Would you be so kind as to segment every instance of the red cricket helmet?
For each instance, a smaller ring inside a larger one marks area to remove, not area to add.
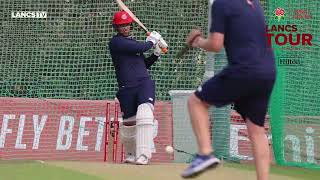
[[[116,25],[128,24],[133,22],[133,20],[128,13],[123,10],[119,11],[114,14],[113,20],[113,24]]]

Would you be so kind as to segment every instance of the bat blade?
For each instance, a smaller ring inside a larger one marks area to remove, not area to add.
[[[121,9],[128,13],[133,20],[141,27],[147,32],[149,32],[148,30],[144,25],[131,11],[121,0],[116,0],[116,1]]]
[[[150,34],[149,30],[144,26],[144,25],[132,12],[122,1],[123,0],[116,0],[117,3],[121,9],[128,13],[131,18],[141,27],[142,27],[143,31],[144,29],[148,37]],[[167,53],[168,49],[167,48],[167,44],[165,48],[164,46],[162,49],[162,52]]]
[[[176,58],[180,58],[190,50],[190,47],[189,46],[185,44],[183,48],[177,53]]]

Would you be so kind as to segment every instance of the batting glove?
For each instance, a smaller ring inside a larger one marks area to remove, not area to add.
[[[157,43],[154,50],[154,55],[159,57],[160,56],[162,51],[159,45],[159,43]]]
[[[151,41],[155,46],[160,40],[161,36],[158,32],[154,31],[152,31],[148,37],[147,35],[146,42]]]

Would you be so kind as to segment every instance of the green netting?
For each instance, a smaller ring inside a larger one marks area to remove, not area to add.
[[[88,99],[92,100],[113,98],[117,89],[114,70],[112,66],[107,43],[114,33],[111,24],[112,14],[119,9],[113,0],[0,0],[0,97],[7,97],[50,98],[61,99]],[[277,65],[278,75],[276,86],[272,98],[271,106],[273,141],[276,159],[279,164],[309,167],[319,167],[320,159],[319,143],[320,127],[320,80],[319,71],[320,65],[318,61],[320,57],[319,44],[319,0],[302,1],[296,0],[285,1],[275,0],[261,1],[269,24],[297,24],[299,33],[311,33],[313,37],[313,46],[307,48],[299,46],[292,47],[288,46],[275,47],[278,64],[281,58],[298,58],[301,64],[295,65]],[[141,21],[151,30],[158,30],[169,44],[169,52],[152,69],[151,73],[157,84],[157,100],[169,100],[168,91],[174,89],[195,89],[202,81],[205,70],[206,56],[202,51],[192,50],[181,59],[176,59],[175,55],[184,44],[185,36],[193,26],[207,27],[207,0],[166,0],[156,1],[144,0],[134,1],[124,1]],[[12,18],[12,12],[23,11],[47,11],[47,18]],[[225,127],[224,123],[230,120],[229,107],[213,112],[216,121],[214,127]],[[228,156],[228,139],[215,139],[215,148],[220,152],[221,156]],[[218,72],[226,63],[224,53],[215,54],[214,70]],[[283,7],[286,11],[285,17],[279,21],[274,16],[273,11],[278,7]],[[294,18],[296,10],[303,10],[311,14],[310,18]],[[145,33],[136,25],[133,34],[140,40],[145,40]],[[229,137],[229,131],[214,131],[218,137]]]
[[[107,45],[108,41],[115,33],[111,25],[113,13],[119,10],[115,1],[107,0],[15,0],[0,0],[0,42],[0,97],[20,97],[70,99],[100,99],[113,98],[117,89],[114,70],[111,63],[111,59]],[[186,35],[194,25],[205,27],[207,15],[207,0],[189,0],[179,1],[171,0],[153,1],[148,0],[124,1],[128,6],[145,25],[150,30],[158,30],[169,44],[169,53],[163,56],[151,70],[152,77],[157,81],[157,100],[169,100],[168,91],[172,89],[194,89],[201,81],[204,70],[204,62],[200,51],[194,50],[185,55],[183,59],[176,59],[175,54],[183,47]],[[20,12],[22,11],[47,11],[47,18],[12,18],[12,12]],[[145,40],[145,33],[136,24],[133,35],[140,40]]]
[[[320,76],[319,65],[320,52],[319,44],[320,14],[319,7],[320,3],[318,0],[302,1],[297,0],[281,1],[269,0],[270,10],[267,12],[269,17],[268,25],[297,25],[298,31],[291,33],[295,36],[297,34],[312,34],[313,38],[312,42],[313,46],[306,46],[300,45],[296,46],[292,46],[288,44],[283,46],[276,46],[273,41],[273,46],[276,51],[277,67],[278,72],[276,86],[273,93],[271,105],[272,129],[274,153],[277,163],[284,165],[299,166],[311,168],[320,168],[320,144],[319,140],[320,130]],[[278,21],[272,13],[278,7],[285,9],[285,16]],[[285,59],[290,59],[298,63],[293,64],[286,62]],[[274,34],[284,33],[288,35],[290,32],[275,32]],[[294,37],[294,41],[298,40]]]

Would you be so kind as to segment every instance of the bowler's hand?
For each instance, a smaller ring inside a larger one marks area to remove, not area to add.
[[[193,29],[189,34],[187,37],[186,42],[188,46],[193,47],[197,47],[197,41],[198,41],[201,36],[202,38],[202,33],[200,29]]]

